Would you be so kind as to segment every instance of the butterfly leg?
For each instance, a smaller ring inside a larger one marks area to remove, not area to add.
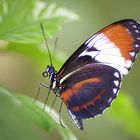
[[[55,96],[55,97],[50,108],[50,114],[51,112],[53,107],[58,96]]]
[[[49,97],[51,90],[50,88],[49,88],[47,96],[45,100],[45,101],[44,105],[43,110],[45,110],[45,107],[49,98]]]
[[[37,94],[33,102],[34,104],[38,98],[38,95],[39,97],[41,87],[48,88],[49,88],[48,94],[46,99],[45,102],[43,109],[44,111],[45,107],[45,106],[47,102],[50,92],[51,88],[50,90],[50,86],[45,85],[47,84],[41,83],[40,83]]]
[[[40,87],[49,88],[51,87],[46,85],[47,84],[41,83],[40,82]]]
[[[60,124],[64,129],[65,127],[62,122],[61,119],[61,111],[63,103],[63,102],[62,100],[60,105],[59,112],[59,120]]]
[[[42,86],[41,83],[40,83],[37,94],[34,100],[33,101],[34,104],[38,98],[38,97],[40,93],[40,87]]]

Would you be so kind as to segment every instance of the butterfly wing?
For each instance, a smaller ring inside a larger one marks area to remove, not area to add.
[[[120,74],[126,75],[131,67],[133,62],[134,61],[137,54],[140,49],[140,24],[134,20],[132,19],[125,19],[127,20],[122,20],[118,22],[116,22],[106,27],[91,37],[80,46],[76,51],[63,65],[58,73],[58,76],[63,77],[81,67],[87,64],[94,63],[99,63],[111,66],[117,69],[122,73]]]
[[[64,64],[60,70],[57,74],[57,78],[58,77],[62,86],[62,90],[60,94],[61,97],[65,103],[68,109],[70,115],[76,125],[79,129],[83,129],[82,120],[88,118],[92,118],[103,112],[106,108],[110,106],[111,102],[115,99],[121,83],[123,76],[127,74],[131,67],[136,57],[136,56],[140,49],[140,24],[135,21],[136,20],[130,19],[126,20],[122,20],[118,22],[112,24],[101,30],[91,37],[81,45],[78,49]]]
[[[63,86],[61,93],[61,97],[68,109],[68,112],[78,128],[81,129],[83,128],[82,123],[82,119],[91,118],[95,117],[96,115],[100,114],[108,107],[109,107],[113,99],[115,99],[118,91],[120,87],[121,80],[121,76],[118,70],[115,69],[109,66],[97,64],[87,64],[78,70],[62,81],[60,82]]]

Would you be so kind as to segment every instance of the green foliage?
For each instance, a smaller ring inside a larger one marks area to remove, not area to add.
[[[65,22],[78,20],[78,16],[72,12],[64,8],[56,6],[57,5],[48,1],[47,2],[47,3],[39,1],[40,0],[21,0],[23,1],[15,0],[11,1],[7,0],[1,0],[0,7],[1,12],[0,13],[0,40],[5,40],[1,44],[3,43],[4,48],[0,48],[1,51],[8,51],[15,52],[22,55],[30,57],[34,62],[39,64],[41,66],[44,64],[46,64],[46,60],[49,60],[47,50],[43,49],[42,48],[40,44],[44,42],[42,32],[40,27],[40,23],[42,23],[45,31],[46,38],[50,38],[53,34],[61,29],[61,24]],[[56,66],[57,69],[58,65],[59,67],[61,62],[54,59],[53,61],[55,61],[57,65]],[[8,40],[8,43],[4,42]]]
[[[33,60],[38,64],[43,65],[48,59],[48,55],[47,51],[43,50],[39,44],[43,41],[43,37],[42,32],[40,27],[40,23],[42,23],[46,34],[46,38],[50,37],[56,32],[61,29],[61,24],[68,21],[73,21],[78,19],[78,16],[66,9],[57,6],[53,3],[36,0],[21,0],[23,1],[15,0],[10,1],[8,0],[1,0],[0,3],[0,46],[2,46],[0,49],[1,52],[12,52],[24,55]],[[52,111],[51,115],[47,109],[47,105],[45,111],[42,110],[43,104],[39,103],[37,104],[33,104],[33,99],[23,96],[16,94],[12,94],[4,88],[0,88],[0,105],[1,109],[0,118],[0,139],[8,140],[9,139],[16,139],[14,140],[25,139],[29,140],[33,139],[37,139],[35,131],[34,132],[35,127],[39,127],[45,129],[48,133],[52,130],[57,130],[64,139],[70,140],[77,139],[68,128],[65,129],[60,126],[58,120],[52,118],[58,118],[58,114]],[[59,66],[60,62],[61,61],[57,60],[56,62]]]
[[[61,29],[61,24],[68,21],[74,21],[78,19],[78,16],[72,12],[68,10],[58,6],[50,1],[45,2],[37,0],[21,0],[23,1],[15,0],[1,0],[0,3],[0,46],[2,46],[0,49],[1,52],[12,52],[20,54],[27,57],[31,59],[41,67],[46,64],[46,60],[49,62],[48,54],[47,51],[42,49],[41,43],[43,39],[42,33],[40,27],[40,23],[43,23],[47,39],[53,36],[53,34]],[[0,111],[1,109],[0,118],[0,139],[9,140],[9,139],[20,140],[25,140],[38,139],[35,132],[35,127],[43,128],[48,133],[54,130],[58,131],[63,138],[69,140],[75,140],[76,138],[68,128],[64,129],[59,124],[58,119],[53,118],[58,118],[58,114],[54,111],[50,114],[48,105],[46,106],[46,110],[42,112],[43,104],[38,102],[35,104],[32,103],[33,99],[16,93],[12,94],[1,86],[0,91]],[[136,136],[140,139],[140,132],[139,134],[140,126],[140,114],[133,103],[131,98],[130,98],[123,93],[120,93],[112,107],[108,110],[107,117],[115,122],[119,122],[121,126],[125,128],[128,132]],[[53,62],[55,63],[55,67],[58,68],[63,62],[58,59],[53,58]],[[57,52],[56,57],[59,55]]]
[[[8,0],[1,0],[0,7],[1,12],[0,17],[0,39],[1,39],[14,42],[23,43],[37,43],[41,41],[43,39],[42,34],[40,27],[40,23],[43,23],[44,29],[46,29],[46,38],[50,37],[54,33],[59,30],[60,30],[60,24],[65,21],[71,21],[76,20],[78,19],[77,15],[63,8],[59,7],[58,7],[53,3],[48,3],[50,2],[45,3],[38,0],[21,0],[23,1],[15,0],[10,1]]]
[[[21,102],[14,97],[11,93],[3,88],[0,87],[0,122],[0,139],[3,140],[23,140],[29,140],[33,139],[36,140],[36,136],[34,132],[33,131],[34,127],[33,129],[34,124],[30,121],[29,116],[28,116],[25,108],[21,103]]]
[[[69,129],[65,126],[66,128],[61,127],[58,120],[58,115],[55,111],[51,110],[53,111],[50,113],[50,109],[47,105],[45,111],[43,110],[42,109],[44,105],[44,104],[38,102],[34,104],[33,103],[33,99],[30,98],[19,94],[12,94],[4,88],[0,87],[0,107],[1,111],[0,116],[0,139],[7,140],[12,139],[17,140],[21,139],[25,140],[37,139],[35,135],[35,125],[46,130],[48,132],[53,131],[51,130],[56,129],[64,139],[69,140],[76,140],[76,138]]]

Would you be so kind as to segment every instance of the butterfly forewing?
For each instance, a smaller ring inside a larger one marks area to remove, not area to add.
[[[122,73],[120,74],[126,75],[131,67],[133,61],[134,61],[137,54],[140,48],[140,24],[136,22],[136,21],[132,19],[127,19],[129,20],[122,20],[118,22],[114,23],[110,25],[98,32],[81,45],[75,53],[67,60],[58,73],[61,77],[63,77],[73,71],[85,65],[86,64],[95,63],[99,63],[108,65],[113,67],[117,69]]]

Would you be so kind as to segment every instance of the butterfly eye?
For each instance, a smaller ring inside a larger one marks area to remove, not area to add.
[[[42,73],[43,77],[46,77],[44,78],[48,77],[48,75],[47,71],[45,71]]]

